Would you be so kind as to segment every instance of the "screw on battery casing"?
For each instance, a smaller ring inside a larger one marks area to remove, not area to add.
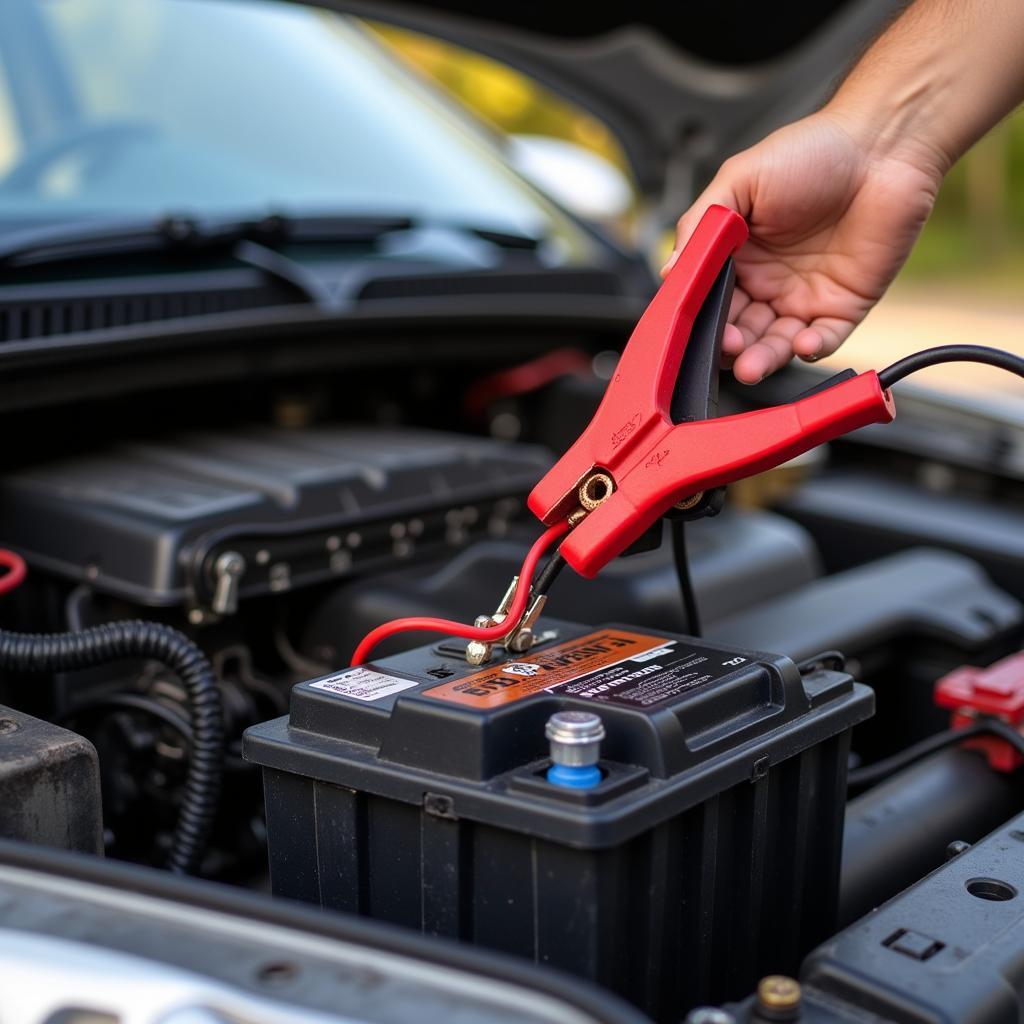
[[[552,764],[546,775],[547,780],[555,785],[570,788],[585,789],[592,788],[601,782],[602,776],[598,764],[600,756],[600,745],[606,734],[601,718],[594,713],[582,711],[563,711],[552,715],[546,723],[545,734],[550,744],[550,757]]]

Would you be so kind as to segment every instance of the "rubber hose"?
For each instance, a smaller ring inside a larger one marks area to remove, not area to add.
[[[170,871],[180,874],[195,874],[204,855],[218,805],[223,769],[224,730],[221,697],[215,682],[212,666],[201,650],[181,632],[163,624],[135,620],[108,623],[75,632],[52,634],[25,634],[0,630],[0,668],[27,673],[68,671],[96,666],[120,659],[141,658],[159,661],[179,677],[186,691],[192,735],[182,799],[167,861]]]

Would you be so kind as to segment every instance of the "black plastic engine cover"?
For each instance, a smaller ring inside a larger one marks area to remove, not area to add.
[[[23,469],[0,480],[0,534],[33,565],[135,603],[152,606],[210,603],[215,589],[217,559],[228,550],[242,555],[245,565],[237,590],[240,597],[285,590],[367,569],[380,570],[404,561],[420,550],[461,544],[469,537],[501,529],[522,507],[521,500],[552,461],[542,448],[419,430],[349,427],[295,430],[258,429],[175,436],[156,442],[122,444],[103,452]]]

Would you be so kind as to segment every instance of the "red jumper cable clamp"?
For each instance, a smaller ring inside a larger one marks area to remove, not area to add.
[[[740,215],[720,206],[710,206],[633,332],[595,415],[585,431],[536,486],[527,501],[531,510],[547,527],[496,612],[469,627],[447,620],[416,618],[387,623],[368,634],[356,650],[351,663],[362,664],[378,642],[400,631],[427,629],[470,639],[465,657],[476,665],[487,661],[496,642],[515,652],[528,651],[551,577],[532,585],[533,573],[544,550],[562,541],[548,568],[568,564],[583,577],[594,577],[609,561],[626,551],[665,515],[692,518],[714,514],[720,506],[723,485],[776,466],[816,446],[870,423],[890,423],[895,414],[892,398],[874,371],[857,374],[850,370],[824,382],[789,404],[716,418],[721,341],[731,301],[734,278],[732,255],[747,239],[747,227]]]
[[[1024,725],[1024,651],[1010,656],[986,668],[966,666],[952,671],[937,682],[934,696],[937,706],[952,709],[951,724],[954,729],[966,728],[985,716],[996,719],[1020,731]],[[1005,772],[1012,771],[1024,763],[1024,759],[1004,739],[983,736],[964,741],[964,747],[982,750],[986,755],[992,768]]]
[[[747,226],[739,214],[714,205],[704,215],[682,253],[635,328],[600,405],[587,429],[530,493],[529,508],[547,525],[568,519],[573,528],[558,550],[574,571],[589,579],[674,508],[691,510],[713,489],[778,465],[814,447],[867,424],[890,422],[896,414],[890,393],[883,389],[875,372],[841,375],[791,403],[716,419],[707,398],[716,387],[721,334],[732,293],[731,256],[747,240]],[[708,317],[704,308],[707,300],[717,305],[717,316]]]

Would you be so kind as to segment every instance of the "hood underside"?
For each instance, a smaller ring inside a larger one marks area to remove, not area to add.
[[[757,5],[745,0],[720,0],[713,4],[666,5],[649,2],[631,5],[624,11],[602,5],[586,6],[533,3],[480,5],[461,0],[424,3],[357,0],[320,0],[321,4],[440,37],[509,64],[591,111],[605,122],[622,143],[641,192],[673,217],[723,160],[775,128],[818,107],[863,48],[903,4],[898,0],[801,0]]]

